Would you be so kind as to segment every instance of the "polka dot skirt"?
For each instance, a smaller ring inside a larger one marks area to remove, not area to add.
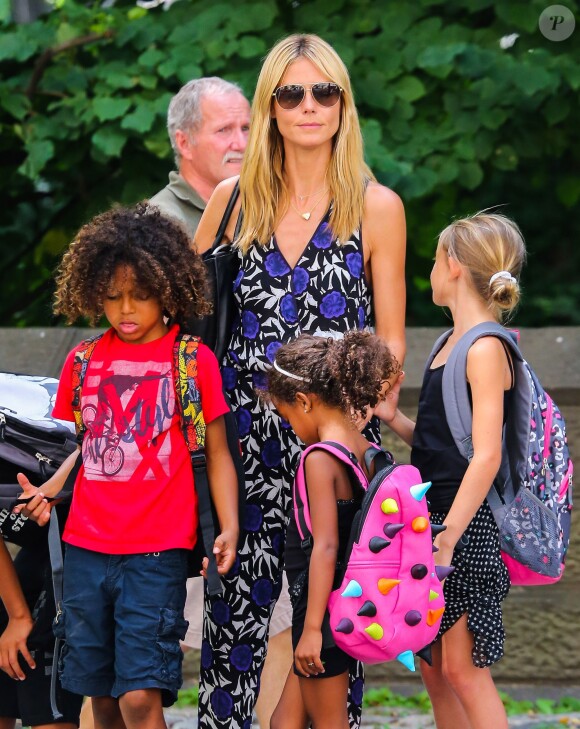
[[[498,661],[503,656],[505,635],[502,619],[501,603],[508,594],[510,583],[508,572],[500,554],[498,529],[488,503],[484,501],[462,537],[467,542],[464,547],[455,550],[452,563],[456,570],[444,581],[444,592],[446,605],[437,639],[448,630],[466,613],[468,629],[474,634],[474,644],[472,654],[473,664],[477,667],[487,667]],[[435,511],[431,516],[432,523],[441,524],[447,514]]]

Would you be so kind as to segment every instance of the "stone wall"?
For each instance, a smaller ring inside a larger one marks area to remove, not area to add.
[[[580,391],[580,328],[553,328],[521,330],[521,347],[524,354],[533,365],[547,390],[554,393],[560,403],[579,403],[578,398]],[[58,377],[64,359],[68,351],[82,339],[100,330],[70,327],[66,328],[0,328],[0,371],[9,371]],[[430,328],[412,328],[407,331],[408,350],[405,364],[406,378],[402,399],[410,403],[416,402],[425,361],[433,343],[442,330]]]
[[[560,583],[553,586],[529,588],[513,587],[505,605],[505,620],[507,635],[506,656],[494,669],[494,675],[504,683],[529,683],[539,679],[544,683],[551,678],[556,683],[580,686],[580,519],[573,517],[571,546],[567,562],[566,573]],[[576,463],[580,461],[580,328],[548,328],[521,331],[521,344],[524,354],[533,365],[544,385],[559,404],[567,421],[572,454]],[[81,339],[91,334],[94,330],[74,328],[31,329],[0,329],[0,371],[7,371],[58,376],[66,354]],[[405,365],[406,379],[401,398],[402,407],[411,417],[415,414],[424,363],[434,341],[440,331],[428,328],[414,328],[407,331],[408,353]],[[376,683],[410,680],[411,674],[398,664],[393,663],[369,669],[369,678]],[[408,461],[408,448],[396,441],[386,432],[385,439],[399,461]]]

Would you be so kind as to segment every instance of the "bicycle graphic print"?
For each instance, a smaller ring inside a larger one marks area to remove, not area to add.
[[[106,417],[106,422],[102,422],[103,414],[97,419],[97,408],[92,405],[85,405],[82,410],[83,421],[89,433],[89,443],[86,451],[94,466],[101,462],[101,474],[108,476],[114,476],[122,469],[124,461],[124,454],[120,444],[121,436],[113,430],[112,415]],[[102,449],[103,439],[105,447]]]
[[[102,476],[112,477],[120,473],[126,463],[126,448],[132,449],[137,445],[136,440],[153,445],[156,439],[154,435],[162,430],[166,418],[172,419],[173,411],[168,409],[168,392],[171,387],[171,371],[142,376],[126,375],[112,375],[101,382],[98,391],[98,400],[82,405],[82,419],[87,431],[87,437],[83,446],[85,457],[85,467],[93,465]],[[142,383],[156,381],[160,387],[160,400],[163,405],[147,406],[138,392]]]

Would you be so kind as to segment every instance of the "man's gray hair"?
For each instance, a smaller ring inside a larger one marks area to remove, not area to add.
[[[179,166],[180,156],[175,139],[176,131],[180,130],[192,134],[199,128],[202,120],[201,101],[204,96],[222,96],[234,93],[239,93],[243,95],[242,89],[236,84],[225,80],[219,77],[204,77],[192,80],[185,84],[172,99],[169,105],[167,120],[167,128],[171,144],[174,152],[177,165]]]

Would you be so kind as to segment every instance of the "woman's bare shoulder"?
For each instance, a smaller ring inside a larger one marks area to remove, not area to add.
[[[239,176],[233,176],[235,177],[228,178],[218,183],[208,203],[208,207],[211,203],[217,206],[221,204],[224,208],[233,191],[236,184],[239,180]]]
[[[196,247],[199,253],[202,253],[210,247],[214,240],[228,203],[238,179],[238,177],[231,177],[219,183],[214,190],[207,204],[197,229],[194,241]],[[238,200],[230,218],[226,230],[225,237],[231,240],[240,203]]]
[[[367,187],[365,195],[365,214],[369,213],[373,214],[374,212],[383,213],[387,210],[390,212],[399,212],[403,210],[403,204],[399,195],[391,189],[377,182],[371,181]]]
[[[366,190],[362,226],[367,232],[366,241],[371,251],[377,246],[381,247],[387,234],[390,242],[389,248],[391,255],[396,244],[403,255],[405,247],[406,233],[405,211],[401,198],[393,190],[378,183],[370,182]]]

